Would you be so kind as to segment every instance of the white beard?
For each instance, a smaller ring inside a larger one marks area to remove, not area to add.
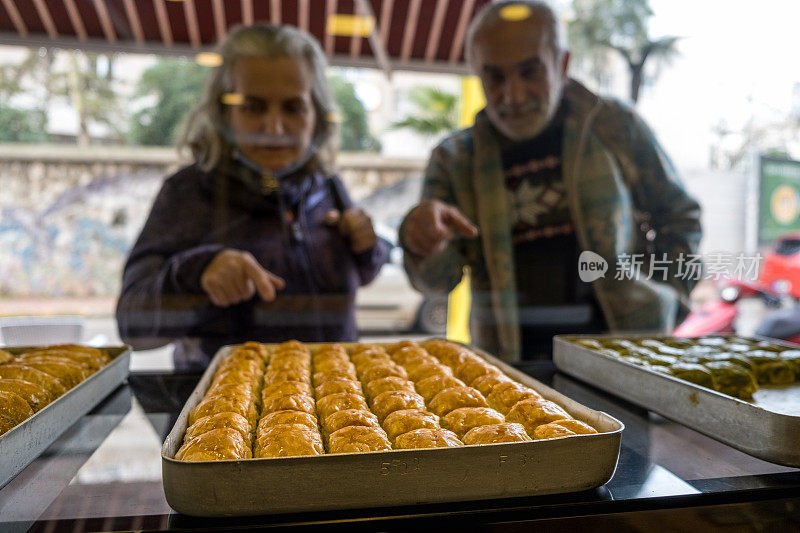
[[[562,96],[562,87],[560,83],[551,93],[549,101],[541,100],[524,104],[517,110],[530,116],[526,118],[517,120],[512,109],[507,109],[507,113],[500,113],[505,110],[502,106],[498,108],[487,105],[486,110],[489,118],[494,126],[504,135],[513,141],[524,141],[535,137],[544,130],[554,117]],[[528,107],[530,112],[526,113]]]

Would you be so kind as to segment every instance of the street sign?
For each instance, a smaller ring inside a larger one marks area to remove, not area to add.
[[[766,156],[761,156],[759,162],[759,196],[758,239],[760,244],[772,242],[779,236],[787,231],[800,230],[800,161]]]

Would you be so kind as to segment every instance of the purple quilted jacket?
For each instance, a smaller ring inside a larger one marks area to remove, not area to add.
[[[278,193],[262,194],[260,177],[241,164],[231,163],[207,173],[193,165],[181,169],[164,182],[143,229],[126,262],[116,316],[121,338],[136,349],[151,349],[175,341],[175,368],[204,367],[220,346],[246,341],[277,342],[294,338],[305,342],[356,340],[355,295],[357,288],[372,281],[388,258],[389,244],[382,240],[371,250],[355,255],[337,229],[323,224],[327,211],[350,206],[350,200],[335,191],[344,191],[337,177],[328,178],[318,173],[300,173],[281,180]],[[257,295],[248,301],[226,308],[215,307],[200,287],[200,275],[216,254],[224,248],[249,251],[263,267],[286,280],[286,286],[272,303],[263,302]]]

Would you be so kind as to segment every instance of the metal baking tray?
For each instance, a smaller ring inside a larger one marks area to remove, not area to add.
[[[760,386],[751,403],[663,374],[659,374],[572,342],[579,339],[632,339],[642,338],[665,339],[670,337],[659,336],[583,335],[559,335],[554,338],[553,360],[558,369],[581,380],[677,422],[753,456],[770,462],[800,468],[800,383],[786,386]],[[774,344],[796,349],[796,347],[769,339]],[[766,340],[748,338],[752,341]]]
[[[623,424],[609,415],[585,407],[485,353],[474,351],[502,369],[509,376],[535,389],[546,398],[556,401],[572,415],[589,423],[602,433],[530,442],[446,448],[280,458],[266,458],[209,462],[186,462],[173,460],[185,433],[188,413],[204,396],[216,368],[232,347],[225,347],[218,352],[185,405],[162,447],[162,475],[167,502],[178,512],[198,516],[230,516],[406,505],[539,495],[585,490],[602,485],[612,477],[616,467]]]
[[[131,347],[126,345],[117,347],[102,347],[112,359],[107,365],[71,389],[35,414],[0,437],[0,489],[4,486],[37,457],[67,429],[98,404],[128,376]],[[4,347],[3,349],[13,354],[18,354],[35,347]]]

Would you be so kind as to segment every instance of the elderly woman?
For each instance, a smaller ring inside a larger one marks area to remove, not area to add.
[[[306,341],[343,341],[356,339],[354,304],[356,289],[372,280],[388,257],[388,245],[376,237],[370,220],[362,210],[352,207],[340,180],[330,173],[336,133],[336,111],[325,77],[325,59],[318,45],[310,36],[290,27],[257,25],[233,30],[219,48],[223,63],[211,72],[201,101],[189,119],[183,141],[191,150],[195,162],[166,179],[156,199],[146,223],[126,262],[116,314],[121,338],[137,349],[149,349],[176,341],[175,368],[205,366],[220,346],[250,340],[273,342],[294,338]]]

